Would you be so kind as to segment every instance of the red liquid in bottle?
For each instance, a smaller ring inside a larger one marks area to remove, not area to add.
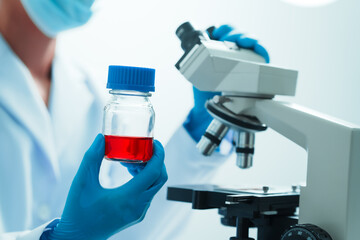
[[[121,136],[105,135],[105,157],[112,160],[115,160],[131,162],[144,162],[149,161],[153,154],[153,138],[147,137],[125,137]]]

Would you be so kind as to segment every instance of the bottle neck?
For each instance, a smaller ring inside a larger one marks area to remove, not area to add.
[[[115,90],[113,89],[109,91],[110,94],[115,95],[132,96],[147,97],[151,97],[152,94],[148,92],[144,92],[129,90]]]

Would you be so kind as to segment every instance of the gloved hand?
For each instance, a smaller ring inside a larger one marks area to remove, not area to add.
[[[212,120],[212,118],[205,108],[205,102],[209,99],[216,95],[218,95],[221,93],[201,91],[193,87],[194,99],[194,106],[190,112],[186,120],[183,125],[193,139],[197,142],[200,140],[201,136],[205,133],[206,129]],[[243,34],[233,33],[234,28],[229,25],[223,25],[218,28],[214,29],[210,36],[211,40],[226,41],[235,42],[240,48],[244,48],[252,50],[264,58],[267,63],[269,62],[269,55],[265,48],[259,44],[257,40],[250,38],[245,37]]]
[[[125,184],[115,189],[106,189],[102,188],[99,182],[99,172],[104,153],[105,144],[103,135],[99,134],[92,145],[86,153],[71,186],[63,213],[59,222],[53,231],[48,233],[48,239],[75,239],[80,240],[84,239],[91,240],[107,239],[114,234],[130,226],[139,222],[143,219],[153,197],[165,183],[167,179],[167,175],[164,163],[164,150],[160,142],[154,140],[154,151],[153,156],[147,164],[138,169],[136,176]]]
[[[233,33],[234,28],[232,26],[228,25],[223,25],[214,30],[211,35],[210,38],[214,40],[223,41],[235,42],[240,48],[250,49],[261,56],[265,59],[266,63],[269,63],[270,60],[269,55],[267,51],[264,47],[259,44],[257,40],[244,36],[244,34],[238,33]]]

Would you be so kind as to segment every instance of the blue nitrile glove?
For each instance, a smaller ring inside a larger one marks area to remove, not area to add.
[[[184,127],[193,139],[198,143],[201,137],[205,132],[207,127],[208,127],[212,120],[211,116],[207,111],[205,107],[205,103],[207,100],[220,93],[203,91],[198,90],[197,88],[193,86],[194,103],[194,107],[192,108],[185,121],[183,125]]]
[[[129,163],[121,162],[122,165],[127,168],[128,172],[133,176],[135,176],[143,170],[146,165],[146,163],[139,163],[133,164],[135,163]]]
[[[241,48],[250,49],[265,59],[266,63],[269,63],[270,60],[269,55],[267,51],[264,47],[259,44],[257,40],[244,36],[244,34],[238,33],[233,33],[234,28],[232,26],[228,25],[223,25],[218,28],[215,29],[212,33],[211,39],[221,41],[225,41],[234,42]]]
[[[86,153],[71,186],[63,213],[59,222],[52,232],[48,233],[47,239],[60,239],[95,240],[106,239],[118,232],[130,226],[139,222],[143,219],[152,199],[167,180],[167,173],[164,164],[164,150],[160,142],[154,140],[154,154],[147,164],[137,171],[136,176],[122,186],[112,189],[104,189],[99,182],[99,172],[104,153],[105,144],[103,135],[99,134],[92,145]]]
[[[205,108],[205,102],[209,99],[216,95],[221,94],[218,92],[211,92],[201,91],[194,87],[193,86],[194,100],[194,106],[191,110],[188,116],[183,125],[192,138],[197,142],[200,140],[201,136],[205,133],[206,129],[209,125],[212,120],[212,118]],[[212,40],[227,41],[234,42],[241,48],[251,49],[252,50],[264,58],[267,63],[269,62],[269,55],[265,48],[260,45],[257,40],[250,38],[245,37],[243,34],[233,33],[234,28],[229,25],[223,25],[213,31],[210,37]]]

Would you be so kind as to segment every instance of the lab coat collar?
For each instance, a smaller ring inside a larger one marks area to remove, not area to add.
[[[0,106],[20,125],[24,127],[25,131],[29,131],[34,141],[43,152],[46,157],[50,161],[43,164],[45,166],[47,165],[50,171],[52,170],[55,178],[59,176],[59,168],[55,148],[50,116],[45,104],[39,94],[36,86],[31,74],[27,68],[12,50],[3,37],[0,34]]]

